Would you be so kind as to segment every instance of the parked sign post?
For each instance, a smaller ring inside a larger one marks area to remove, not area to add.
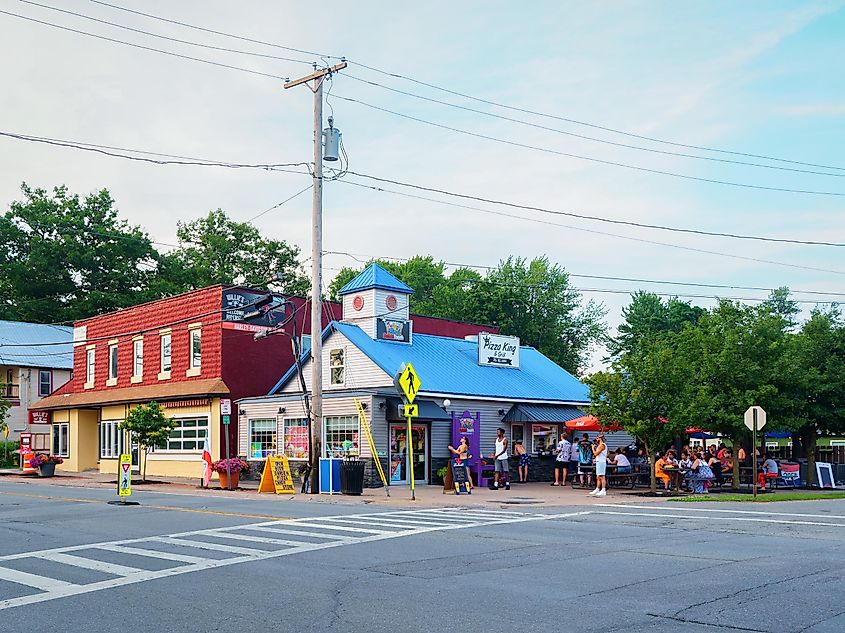
[[[119,500],[108,501],[107,504],[124,506],[131,505],[139,505],[138,502],[126,500],[131,494],[131,479],[132,457],[131,453],[125,453],[120,455],[118,464],[117,481],[117,491]]]
[[[752,484],[753,496],[756,500],[757,494],[757,459],[756,455],[757,445],[757,431],[765,426],[766,422],[766,412],[760,406],[750,406],[746,411],[744,415],[744,424],[752,431],[753,439],[752,447],[753,477]]]

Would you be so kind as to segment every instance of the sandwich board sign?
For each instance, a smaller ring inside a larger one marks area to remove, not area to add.
[[[287,456],[282,455],[278,456],[267,456],[259,487],[258,492],[274,492],[277,494],[295,494],[295,488]]]
[[[457,494],[465,493],[470,494],[472,485],[468,476],[468,466],[462,459],[451,459],[451,466],[454,486]]]
[[[121,497],[126,497],[131,495],[131,474],[132,458],[131,454],[121,454],[119,462],[118,485],[118,495]]]

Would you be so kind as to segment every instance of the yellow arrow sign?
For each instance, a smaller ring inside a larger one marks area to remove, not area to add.
[[[405,368],[401,373],[399,379],[399,384],[405,397],[409,403],[413,403],[421,385],[421,382],[411,363],[408,363]]]
[[[404,404],[404,417],[418,417],[419,413],[419,404]]]

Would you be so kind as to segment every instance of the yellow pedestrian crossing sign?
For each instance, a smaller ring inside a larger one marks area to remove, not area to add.
[[[408,363],[399,376],[399,385],[403,393],[409,404],[413,403],[421,386],[421,382],[411,363]]]

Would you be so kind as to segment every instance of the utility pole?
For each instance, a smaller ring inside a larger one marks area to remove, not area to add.
[[[311,460],[311,494],[319,494],[319,462],[322,440],[322,304],[321,300],[322,278],[322,223],[323,149],[322,145],[323,129],[322,113],[323,101],[323,85],[325,77],[347,67],[347,63],[343,62],[325,69],[317,71],[311,74],[284,84],[285,89],[313,81],[313,87],[309,86],[314,94],[314,113],[313,122],[314,144],[314,155],[312,195],[312,229],[311,252],[312,271],[311,280],[311,352],[312,366],[311,389],[311,444],[309,448]]]

